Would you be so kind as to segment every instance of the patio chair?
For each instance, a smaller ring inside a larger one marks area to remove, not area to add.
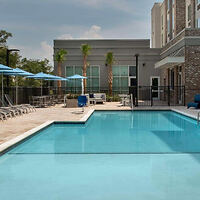
[[[14,114],[10,111],[6,109],[2,109],[0,106],[0,118],[3,122],[3,120],[7,120],[9,116],[10,118],[14,115],[11,114]]]
[[[8,106],[5,101],[0,98],[0,104],[2,105],[1,109],[9,111],[14,115],[12,116],[22,115],[23,113],[23,111],[21,109],[13,107]]]
[[[84,112],[84,108],[87,104],[87,97],[85,96],[78,96],[78,107],[81,107],[82,108],[82,112]]]
[[[4,116],[4,117],[8,116],[6,117],[15,117],[19,115],[19,113],[15,110],[9,109],[11,108],[4,107],[0,107],[0,111]]]
[[[9,105],[9,106],[18,108],[23,109],[26,113],[34,111],[36,111],[35,107],[30,105],[31,104],[26,104],[14,105],[9,95],[7,94],[5,94],[5,98],[7,101]]]
[[[193,107],[197,109],[200,108],[200,94],[196,94],[198,95],[195,95],[194,100],[194,102],[191,102],[187,104],[187,108],[190,109],[188,108]]]

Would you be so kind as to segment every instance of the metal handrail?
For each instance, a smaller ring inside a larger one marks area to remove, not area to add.
[[[131,104],[130,102],[131,106],[132,112],[133,110],[133,94],[131,94],[130,96],[130,100]]]
[[[197,117],[197,123],[199,126],[200,120],[200,112],[198,112]]]

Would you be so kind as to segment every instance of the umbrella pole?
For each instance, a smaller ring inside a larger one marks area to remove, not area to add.
[[[41,81],[41,97],[43,93],[42,83],[42,79]]]
[[[3,92],[3,72],[2,74],[2,102],[3,100],[4,95]],[[2,104],[2,106],[3,106],[3,105]]]
[[[83,79],[81,80],[82,90],[82,95],[84,95],[84,88]]]
[[[18,105],[18,79],[16,75],[16,105]]]

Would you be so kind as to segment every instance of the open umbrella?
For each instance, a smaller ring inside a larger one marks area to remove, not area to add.
[[[50,79],[46,79],[44,80],[51,81],[59,81],[57,80],[62,81],[70,81],[66,78],[65,78],[53,75],[49,75],[52,77]],[[50,89],[50,88],[49,87],[49,89]]]
[[[18,103],[18,83],[17,76],[33,76],[35,75],[31,73],[23,70],[19,68],[15,68],[17,69],[14,69],[11,71],[3,73],[6,75],[12,75],[16,77],[16,106]]]
[[[7,74],[19,73],[17,70],[4,65],[0,64],[0,73],[2,76],[2,100],[4,100],[4,93],[3,78],[4,73],[5,74],[9,75]]]
[[[60,77],[58,77],[50,74],[46,74],[42,72],[41,72],[37,74],[36,74],[33,76],[28,76],[28,78],[32,78],[41,80],[41,97],[43,93],[42,88],[42,80],[58,80],[62,78]]]
[[[9,67],[2,64],[0,64],[0,70],[11,70],[13,69]]]
[[[87,79],[87,77],[76,74],[75,75],[68,77],[67,78],[67,79],[76,80],[80,79],[81,80],[82,90],[82,95],[84,95],[84,90],[83,79]]]

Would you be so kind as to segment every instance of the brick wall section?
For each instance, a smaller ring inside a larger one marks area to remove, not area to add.
[[[190,36],[200,36],[200,29],[185,29],[182,31],[173,39],[167,44],[165,45],[166,46],[162,48],[161,54],[173,45],[185,37]]]
[[[194,97],[195,94],[200,93],[200,46],[187,46],[185,50],[185,63],[186,67],[185,68],[185,81],[186,99],[186,103],[193,101]]]
[[[185,17],[186,9],[185,4],[185,0],[175,0],[175,17],[174,15],[175,21],[174,19],[175,23],[175,31],[174,29],[175,36],[185,28],[185,22],[186,18]]]
[[[173,45],[180,40],[185,37],[185,31],[180,32],[174,39],[173,39],[165,45],[162,49],[161,53],[165,51]]]

